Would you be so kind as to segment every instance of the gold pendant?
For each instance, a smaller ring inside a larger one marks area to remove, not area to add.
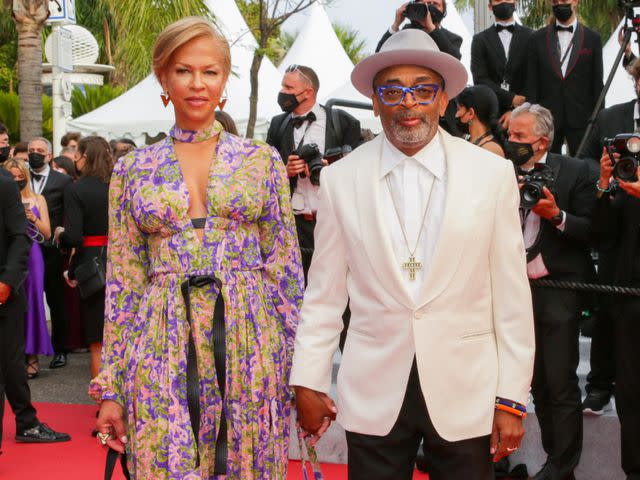
[[[423,264],[415,259],[415,255],[411,255],[408,262],[403,263],[401,267],[409,272],[409,279],[414,282],[416,278],[416,273],[423,268]]]

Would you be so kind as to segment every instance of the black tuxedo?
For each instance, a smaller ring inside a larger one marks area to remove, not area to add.
[[[428,33],[437,45],[441,52],[447,53],[453,56],[459,60],[461,59],[461,47],[463,39],[458,35],[442,27],[438,27],[432,33],[424,32]],[[376,48],[376,53],[379,51],[388,38],[392,36],[392,33],[387,30],[383,35]],[[408,23],[401,29],[406,29],[410,28],[421,29],[424,31],[423,27],[418,24]]]
[[[570,153],[575,153],[578,147],[603,86],[603,73],[602,44],[599,34],[578,23],[573,38],[573,47],[567,60],[566,77],[562,75],[559,41],[554,25],[549,25],[533,33],[530,39],[528,48],[527,81],[525,95],[530,103],[538,103],[549,109],[554,117],[556,137],[551,151],[559,152],[565,137],[568,141]]]
[[[558,470],[558,476],[545,473],[544,479],[568,478],[579,462],[582,445],[582,420],[581,393],[576,372],[579,360],[579,330],[577,313],[581,304],[581,298],[576,291],[552,288],[532,287],[536,342],[536,351],[532,384],[532,392],[537,416],[540,426],[543,447],[548,456],[546,471]],[[584,280],[589,278],[592,269],[588,246],[591,223],[591,214],[595,197],[595,179],[586,163],[569,157],[549,154],[546,163],[554,172],[555,181],[552,188],[558,207],[566,213],[564,230],[559,229],[546,219],[540,219],[540,235],[538,243],[527,254],[529,262],[540,254],[549,275],[544,278],[552,280]]]
[[[0,306],[0,444],[2,437],[2,421],[4,410],[4,399],[5,391],[15,413],[19,430],[33,427],[37,422],[30,398],[30,391],[27,382],[24,361],[25,350],[24,327],[25,298],[22,284],[27,274],[27,262],[32,242],[27,233],[27,224],[25,212],[17,186],[14,181],[3,174],[0,178],[0,282],[11,286],[11,295],[6,303]]]
[[[52,333],[52,342],[55,353],[64,353],[66,349],[66,344],[68,328],[68,318],[64,303],[64,297],[63,258],[58,248],[47,243],[43,245],[42,249],[45,265],[45,291],[48,305],[51,313]],[[64,208],[63,194],[66,187],[72,183],[71,177],[51,169],[41,192],[46,201],[50,219],[52,233],[63,224]]]
[[[360,122],[350,114],[340,109],[334,109],[330,112],[323,106],[321,106],[327,114],[325,138],[325,150],[348,145],[354,149],[362,143],[362,136]],[[276,148],[285,164],[287,164],[289,155],[296,149],[297,145],[294,145],[294,128],[291,122],[292,115],[288,113],[283,113],[274,117],[271,121],[269,129],[267,134],[266,143]],[[298,176],[290,178],[291,194],[296,189]]]
[[[527,48],[530,37],[533,31],[526,27],[516,24],[513,31],[509,50],[506,55],[495,25],[473,36],[471,48],[471,70],[475,85],[483,84],[489,86],[497,95],[500,107],[500,115],[512,108],[513,99],[515,95],[524,95],[526,83],[526,71],[528,55]],[[501,87],[504,81],[509,85],[508,91]]]
[[[593,128],[590,136],[581,154],[581,158],[586,158],[593,161],[593,167],[598,170],[605,138],[612,138],[621,133],[630,133],[634,132],[636,127],[634,117],[636,99],[632,101],[615,105],[600,111]]]
[[[637,402],[640,395],[640,356],[637,351],[640,340],[640,299],[636,297],[617,295],[612,305],[615,369],[615,389],[616,407],[621,426],[621,440],[622,466],[629,479],[640,478],[640,412],[637,407]],[[631,196],[618,188],[612,196],[606,193],[597,201],[593,216],[593,228],[599,240],[613,244],[614,264],[613,282],[618,285],[640,287],[640,199]]]

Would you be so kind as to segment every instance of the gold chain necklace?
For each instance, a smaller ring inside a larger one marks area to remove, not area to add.
[[[401,267],[409,272],[409,278],[411,281],[415,281],[417,272],[423,268],[422,262],[416,260],[415,253],[418,247],[423,231],[433,192],[435,188],[435,176],[432,177],[431,188],[426,207],[423,216],[415,247],[411,249],[408,241],[404,226],[399,214],[399,211],[395,202],[390,183],[389,174],[385,178],[387,186],[398,222],[408,251],[409,251],[409,260],[401,264]]]

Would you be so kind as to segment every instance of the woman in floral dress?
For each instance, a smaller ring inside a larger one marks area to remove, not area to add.
[[[301,266],[284,165],[276,152],[265,144],[224,133],[214,114],[232,65],[227,43],[206,20],[193,17],[176,22],[159,35],[154,52],[154,70],[163,88],[162,101],[173,103],[177,122],[165,140],[122,157],[115,167],[111,181],[106,310],[102,371],[90,386],[91,395],[102,402],[97,428],[107,445],[126,454],[133,478],[148,480],[177,479],[279,480],[287,477],[290,395],[287,384],[303,282]]]

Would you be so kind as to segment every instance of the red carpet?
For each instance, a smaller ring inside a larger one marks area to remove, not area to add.
[[[43,403],[36,406],[40,420],[50,425],[53,429],[70,433],[72,442],[53,444],[16,444],[14,440],[15,432],[15,424],[13,414],[7,403],[5,407],[4,431],[2,447],[3,453],[0,457],[0,480],[99,480],[103,478],[105,454],[90,434],[95,422],[96,407],[84,405],[71,405]],[[322,464],[325,480],[347,480],[346,465]],[[291,461],[288,480],[302,480],[302,473],[299,462]],[[416,472],[413,480],[427,480],[428,476]],[[117,480],[123,479],[118,470]]]

